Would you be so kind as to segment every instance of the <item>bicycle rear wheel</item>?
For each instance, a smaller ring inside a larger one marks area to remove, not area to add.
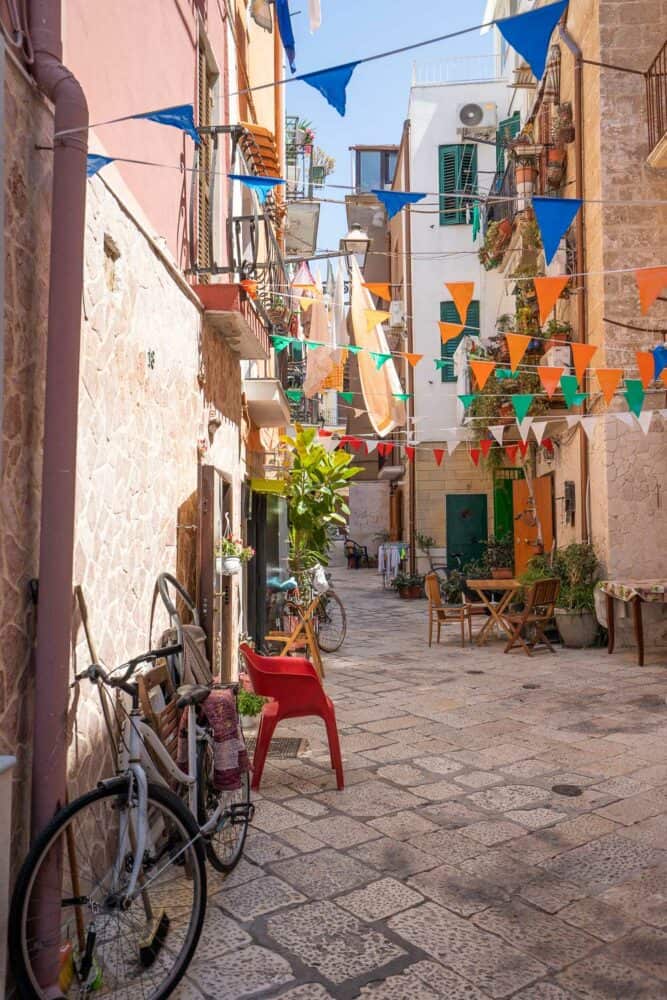
[[[316,612],[318,645],[322,651],[331,653],[337,651],[343,643],[346,635],[346,613],[341,600],[334,590],[328,590],[320,596]]]
[[[85,794],[61,810],[37,838],[19,873],[10,910],[10,954],[20,997],[39,1000],[45,997],[45,986],[57,983],[63,996],[73,999],[99,995],[107,1000],[162,1000],[171,994],[187,969],[201,934],[206,905],[206,876],[203,849],[195,819],[171,790],[149,784],[146,848],[138,882],[144,890],[126,906],[123,898],[134,860],[132,849],[137,823],[136,807],[128,798],[128,779],[119,777]]]
[[[198,818],[200,826],[204,825],[218,808],[219,802],[223,803],[224,809],[218,829],[206,841],[206,852],[208,860],[217,871],[227,874],[235,867],[242,855],[252,811],[250,800],[250,776],[248,771],[242,774],[240,787],[236,790],[218,792],[214,785],[214,760],[213,749],[208,739],[198,743],[197,760],[198,800]]]

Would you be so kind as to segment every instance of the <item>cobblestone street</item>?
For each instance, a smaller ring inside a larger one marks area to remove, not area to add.
[[[571,651],[505,656],[497,639],[486,648],[460,647],[457,626],[447,626],[440,647],[427,648],[426,601],[400,601],[393,592],[383,592],[376,572],[335,570],[336,585],[348,610],[348,638],[339,654],[326,657],[326,688],[335,702],[344,755],[347,789],[337,793],[320,723],[309,719],[277,735],[300,735],[310,741],[310,753],[297,759],[268,761],[244,860],[226,883],[211,873],[209,911],[203,937],[179,998],[281,997],[287,1000],[367,999],[372,1000],[477,1000],[512,997],[522,1000],[657,1000],[667,993],[667,674],[656,656],[639,669],[633,652]],[[576,786],[574,796],[554,793],[556,785]]]

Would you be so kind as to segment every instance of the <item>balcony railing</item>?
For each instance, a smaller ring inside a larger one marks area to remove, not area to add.
[[[515,161],[511,158],[503,173],[495,173],[490,192],[491,196],[487,212],[487,222],[507,220],[513,221],[516,211],[516,198],[517,194],[515,170]]]
[[[667,167],[667,41],[661,49],[646,74],[649,161],[653,167]]]
[[[493,54],[484,55],[464,56],[423,64],[413,63],[412,86],[481,82],[490,82],[502,79],[501,56]]]

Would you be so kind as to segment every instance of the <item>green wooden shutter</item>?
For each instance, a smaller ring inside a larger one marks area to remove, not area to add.
[[[473,143],[444,145],[439,148],[440,225],[455,225],[466,224],[467,220],[466,201],[458,195],[447,196],[454,192],[466,192],[472,194],[477,193],[477,148]]]
[[[479,336],[480,312],[478,299],[470,302],[467,317],[467,325],[459,336],[445,344],[441,344],[441,358],[446,361],[441,370],[441,382],[446,383],[454,383],[458,380],[454,371],[453,356],[463,337],[467,335]],[[452,301],[440,302],[440,321],[451,323],[460,323],[459,315],[455,305]]]
[[[515,111],[512,116],[500,121],[496,133],[496,172],[501,175],[504,174],[506,163],[505,150],[508,142],[519,134],[520,130],[520,111]]]

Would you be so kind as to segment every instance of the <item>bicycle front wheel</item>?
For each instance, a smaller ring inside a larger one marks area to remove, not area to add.
[[[38,837],[19,872],[10,910],[10,952],[20,997],[43,1000],[47,986],[57,985],[65,998],[88,998],[92,993],[109,1000],[162,1000],[170,995],[186,971],[200,937],[206,906],[206,878],[203,848],[195,820],[179,798],[166,788],[149,785],[146,847],[138,881],[141,893],[127,902],[126,891],[133,865],[138,823],[137,807],[128,795],[128,778],[117,778],[84,795],[60,810]]]
[[[320,649],[325,652],[332,653],[338,650],[342,645],[346,635],[346,613],[341,600],[334,590],[329,590],[322,594],[319,599],[316,611],[317,627],[317,638]]]
[[[242,855],[251,815],[250,792],[250,775],[247,771],[240,777],[240,786],[237,790],[219,791],[214,786],[214,759],[213,748],[209,739],[198,743],[197,771],[198,785],[198,818],[201,826],[205,825],[222,803],[223,809],[217,829],[206,841],[206,852],[208,860],[216,870],[222,873],[228,873],[235,867]]]

